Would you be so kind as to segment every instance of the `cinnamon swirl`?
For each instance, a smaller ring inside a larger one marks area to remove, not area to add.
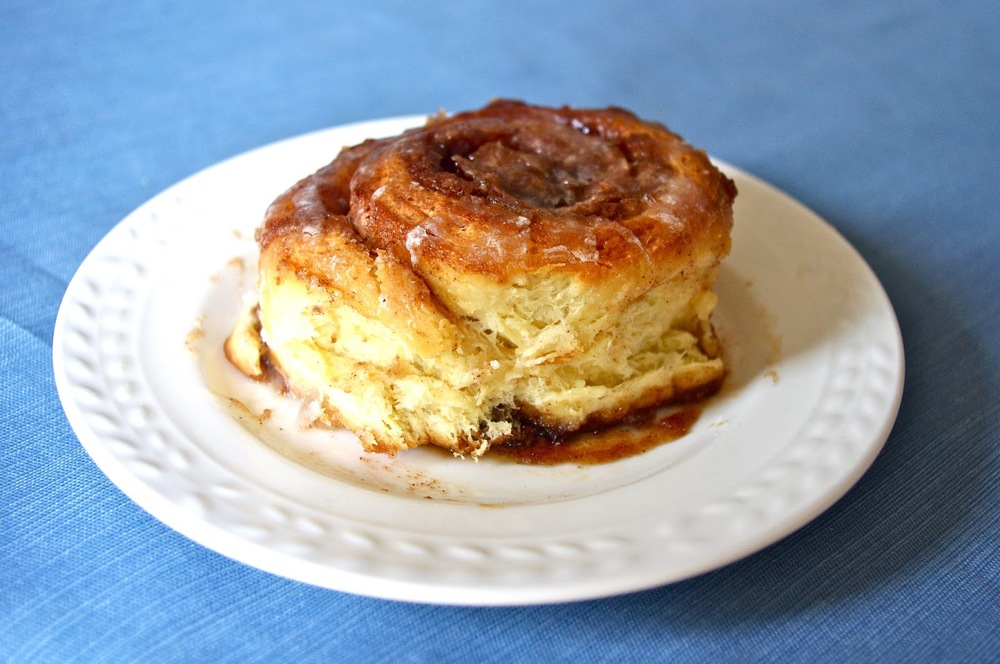
[[[704,155],[665,128],[620,109],[585,110],[541,107],[499,100],[480,110],[431,118],[424,127],[346,148],[331,164],[293,186],[273,203],[256,235],[260,250],[258,299],[227,341],[227,356],[248,375],[260,376],[263,356],[279,371],[289,391],[305,400],[315,424],[349,427],[368,450],[390,453],[428,443],[478,457],[492,445],[532,428],[565,433],[618,421],[636,411],[713,390],[725,371],[709,318],[716,301],[711,289],[720,260],[729,252],[735,187]]]

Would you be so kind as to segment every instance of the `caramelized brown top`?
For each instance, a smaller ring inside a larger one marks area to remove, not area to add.
[[[645,122],[621,109],[586,110],[536,107],[513,101],[497,101],[477,111],[433,118],[424,126],[391,138],[367,142],[344,150],[333,163],[302,181],[273,203],[257,236],[262,249],[285,232],[320,234],[330,223],[349,223],[368,247],[388,251],[417,270],[438,261],[505,281],[537,270],[569,269],[599,277],[606,270],[631,269],[640,277],[658,280],[704,258],[712,261],[728,253],[735,187],[704,155],[659,124]]]

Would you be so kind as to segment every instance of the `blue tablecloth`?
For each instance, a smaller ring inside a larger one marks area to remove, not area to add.
[[[0,661],[755,661],[1000,661],[1000,280],[997,267],[1000,250],[1000,10],[989,2],[680,2],[405,3],[401,2],[61,2],[8,0],[0,8],[0,617]],[[137,507],[96,468],[67,424],[54,387],[51,353],[54,318],[67,283],[94,244],[130,211],[166,186],[214,162],[281,138],[354,120],[476,107],[497,96],[580,106],[621,105],[666,124],[712,154],[768,180],[818,211],[854,244],[882,280],[897,310],[907,352],[907,374],[900,416],[882,454],[847,497],[802,530],[742,561],[686,582],[610,599],[521,608],[464,608],[416,605],[348,595],[279,578],[227,559],[172,531]]]

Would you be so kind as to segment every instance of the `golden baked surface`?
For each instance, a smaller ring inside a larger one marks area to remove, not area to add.
[[[478,111],[432,118],[425,127],[347,148],[328,166],[296,184],[272,204],[257,234],[260,252],[258,305],[241,318],[227,344],[227,356],[248,375],[260,376],[262,354],[281,373],[290,391],[304,399],[308,420],[353,430],[368,450],[390,452],[429,443],[474,456],[528,427],[560,432],[617,421],[632,412],[717,388],[724,370],[709,319],[716,300],[711,289],[720,260],[729,252],[735,186],[707,158],[661,125],[646,122],[621,109],[586,110],[540,107],[500,100]]]

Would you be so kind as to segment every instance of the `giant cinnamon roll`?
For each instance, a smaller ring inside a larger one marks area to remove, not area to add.
[[[725,372],[709,318],[716,301],[711,289],[719,263],[729,250],[735,187],[704,155],[659,124],[642,121],[628,111],[540,107],[500,100],[480,110],[431,118],[424,127],[345,149],[331,164],[293,186],[273,203],[256,235],[260,249],[258,305],[238,325],[226,345],[229,358],[248,375],[260,376],[263,356],[281,374],[289,391],[305,400],[316,424],[351,428],[368,451],[392,452],[428,443],[478,457],[495,443],[540,430],[558,434],[614,423],[634,412],[714,390]]]

